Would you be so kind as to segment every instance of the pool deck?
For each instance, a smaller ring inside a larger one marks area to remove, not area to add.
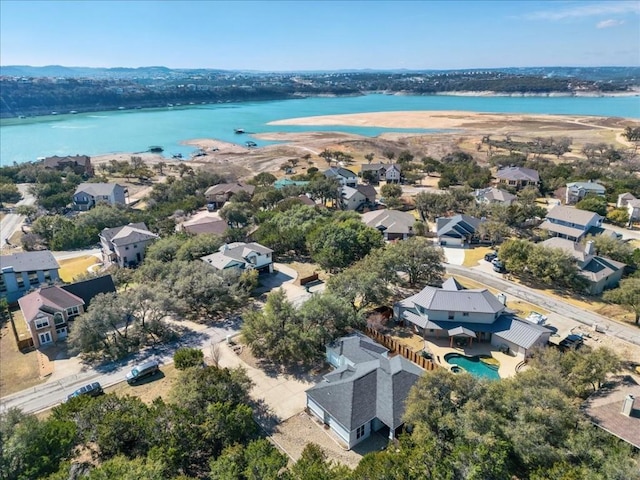
[[[451,365],[444,360],[444,356],[449,353],[455,353],[467,356],[491,356],[499,362],[499,366],[498,373],[501,378],[508,378],[514,376],[516,372],[516,368],[524,359],[524,357],[507,355],[497,350],[497,347],[486,342],[478,343],[474,342],[471,347],[450,347],[450,342],[448,338],[439,338],[429,337],[425,339],[418,335],[414,334],[406,334],[399,336],[393,336],[399,341],[410,347],[415,351],[426,350],[432,354],[435,362],[439,365],[450,370]]]

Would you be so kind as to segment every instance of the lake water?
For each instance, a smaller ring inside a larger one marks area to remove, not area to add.
[[[147,110],[133,110],[41,117],[7,121],[0,127],[0,164],[6,165],[31,161],[43,156],[84,154],[91,155],[122,152],[142,152],[152,145],[164,146],[166,156],[178,153],[188,156],[195,149],[179,144],[186,139],[211,138],[241,144],[250,139],[260,146],[273,143],[252,138],[250,133],[281,132],[334,131],[374,136],[387,131],[424,132],[429,130],[413,129],[389,129],[369,127],[325,126],[268,126],[269,122],[282,119],[311,116],[388,111],[452,110],[493,113],[564,114],[640,118],[640,97],[517,97],[411,96],[373,94],[364,96],[329,98],[324,97],[276,101],[201,105]],[[249,135],[236,135],[234,128],[243,128]]]

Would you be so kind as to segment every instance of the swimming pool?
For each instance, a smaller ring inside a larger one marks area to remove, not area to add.
[[[483,362],[479,356],[469,357],[455,353],[445,354],[444,358],[449,364],[457,366],[463,369],[473,375],[482,378],[487,378],[493,380],[500,379],[498,372],[499,365],[493,365]]]

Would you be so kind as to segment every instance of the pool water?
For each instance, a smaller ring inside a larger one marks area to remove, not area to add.
[[[500,379],[498,372],[498,366],[487,364],[481,361],[480,357],[477,356],[471,357],[464,356],[456,353],[451,353],[444,356],[445,361],[452,365],[460,367],[469,373],[477,377],[495,380]]]

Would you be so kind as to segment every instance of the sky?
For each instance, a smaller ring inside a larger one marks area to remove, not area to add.
[[[186,1],[84,0],[62,1],[0,0],[0,65],[116,67],[164,66],[172,68],[203,68],[270,71],[364,69],[447,69],[548,66],[640,66],[640,1],[566,1],[560,0],[532,1],[434,1],[301,1]]]

